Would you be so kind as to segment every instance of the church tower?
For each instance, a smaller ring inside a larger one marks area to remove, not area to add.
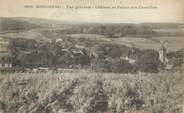
[[[165,65],[166,63],[166,49],[163,42],[162,44],[161,42],[161,46],[159,50],[159,58],[161,62]]]

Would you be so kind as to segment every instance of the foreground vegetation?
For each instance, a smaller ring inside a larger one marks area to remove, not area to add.
[[[184,91],[183,87],[184,79],[182,71],[175,71],[170,72],[161,72],[156,74],[140,73],[135,75],[131,74],[98,73],[80,72],[76,73],[18,73],[0,74],[0,112],[3,113],[103,113],[169,113],[182,113],[182,104]]]

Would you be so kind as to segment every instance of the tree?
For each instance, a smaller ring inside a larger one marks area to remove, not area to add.
[[[151,50],[145,50],[135,63],[135,69],[140,71],[145,72],[157,73],[159,70],[159,66],[160,68],[161,64],[159,60],[159,55],[157,51]]]

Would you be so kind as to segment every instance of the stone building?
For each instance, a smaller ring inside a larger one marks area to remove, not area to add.
[[[159,50],[159,58],[163,65],[164,64],[165,66],[166,63],[166,59],[167,61],[166,56],[166,52],[167,52],[165,47],[164,44],[162,44]]]
[[[8,47],[9,43],[9,41],[5,39],[0,37],[0,69],[8,68],[12,68],[12,59],[10,51]]]
[[[12,58],[8,56],[4,57],[1,57],[0,62],[0,66],[1,70],[3,68],[12,68]]]

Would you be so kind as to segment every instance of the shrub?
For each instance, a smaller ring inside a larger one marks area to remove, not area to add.
[[[111,71],[117,73],[127,73],[132,72],[133,67],[128,61],[124,60],[119,60],[112,62],[111,67]]]
[[[106,60],[98,59],[94,59],[92,62],[92,67],[91,67],[93,71],[102,72],[111,72],[110,66],[110,62],[104,61]]]

